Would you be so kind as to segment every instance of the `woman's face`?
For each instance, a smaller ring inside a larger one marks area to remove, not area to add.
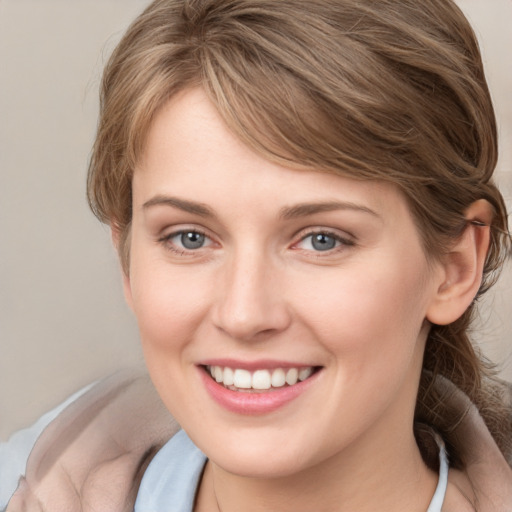
[[[230,133],[201,90],[190,90],[175,97],[158,113],[148,137],[145,154],[134,176],[130,274],[125,280],[126,296],[137,318],[148,370],[165,404],[194,441],[216,465],[236,474],[260,476],[287,475],[325,461],[347,460],[378,448],[380,453],[395,449],[412,435],[413,411],[428,325],[425,319],[439,285],[439,273],[427,263],[411,214],[402,195],[390,185],[350,179],[320,172],[291,170],[269,162],[252,152]]]

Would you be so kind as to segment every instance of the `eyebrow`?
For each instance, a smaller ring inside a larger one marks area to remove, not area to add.
[[[181,199],[175,197],[158,195],[143,204],[143,208],[147,209],[153,206],[161,205],[173,207],[189,213],[204,217],[209,217],[214,218],[215,216],[214,212],[209,207],[202,203]]]
[[[376,217],[381,217],[376,212],[365,206],[350,202],[328,201],[330,202],[310,203],[303,203],[289,207],[284,207],[280,210],[279,217],[286,220],[303,217],[320,213],[339,210],[346,210],[357,211],[369,214]],[[189,213],[205,217],[215,218],[216,216],[212,209],[203,203],[196,202],[175,197],[158,195],[142,204],[144,209],[160,205],[173,207]]]
[[[329,201],[331,202],[309,203],[300,204],[290,207],[283,207],[280,212],[280,217],[286,220],[302,217],[325,212],[340,210],[348,210],[366,213],[379,218],[381,216],[371,209],[365,206],[350,202]]]

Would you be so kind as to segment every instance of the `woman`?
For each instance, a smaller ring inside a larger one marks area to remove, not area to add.
[[[105,69],[99,127],[90,167],[88,196],[95,215],[110,225],[120,257],[126,298],[138,321],[149,375],[171,418],[162,410],[143,377],[121,376],[93,388],[60,414],[35,444],[23,483],[6,510],[141,510],[220,511],[243,510],[419,510],[506,510],[512,508],[508,390],[496,381],[471,346],[467,333],[476,298],[490,287],[509,248],[506,208],[491,178],[497,158],[495,120],[474,35],[460,11],[448,0],[414,1],[154,1],[129,29]]]

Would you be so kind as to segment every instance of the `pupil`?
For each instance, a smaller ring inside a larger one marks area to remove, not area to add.
[[[199,248],[203,246],[205,237],[201,234],[196,232],[185,232],[187,233],[182,233],[181,238],[181,242],[183,246],[187,249],[195,249]]]
[[[332,249],[335,247],[335,239],[331,236],[324,234],[319,234],[313,235],[312,244],[315,249],[319,251],[324,251]]]

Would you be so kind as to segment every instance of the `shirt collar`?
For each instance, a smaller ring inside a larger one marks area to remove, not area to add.
[[[183,430],[179,430],[161,449],[153,459],[145,471],[138,493],[135,505],[135,512],[150,512],[166,510],[178,510],[182,512],[192,512],[197,489],[207,458],[194,444]]]

